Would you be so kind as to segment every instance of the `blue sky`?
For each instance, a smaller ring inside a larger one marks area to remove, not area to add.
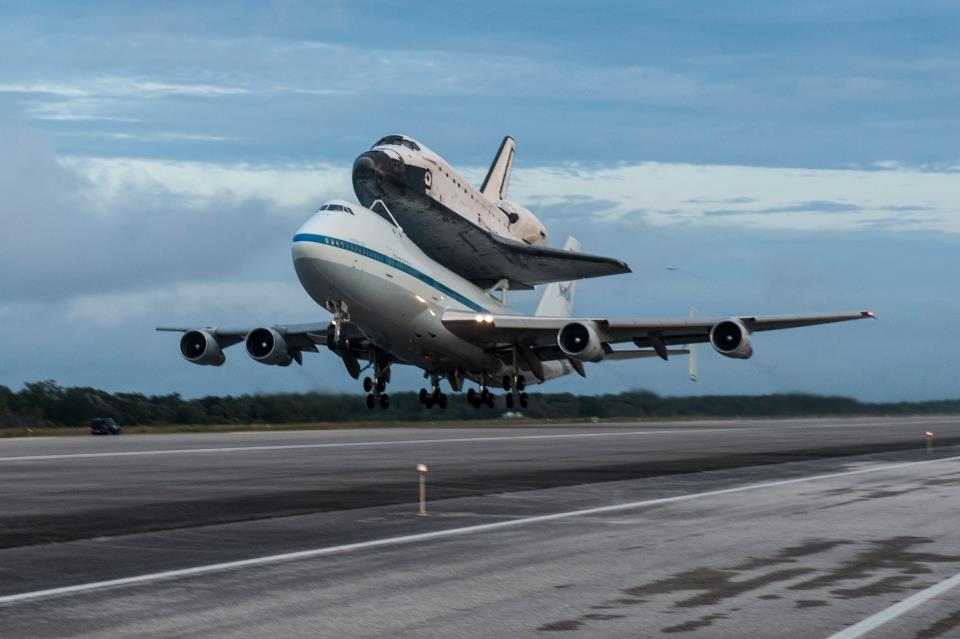
[[[661,393],[740,393],[796,390],[844,394],[873,400],[954,397],[960,261],[960,36],[955,2],[629,2],[596,6],[571,2],[405,4],[399,3],[26,3],[0,2],[0,214],[0,319],[12,339],[1,356],[0,383],[15,386],[35,378],[124,390],[185,393],[355,389],[339,362],[323,355],[308,358],[305,369],[276,370],[251,363],[237,350],[222,369],[191,367],[179,359],[174,340],[150,332],[156,323],[285,322],[325,318],[299,289],[289,259],[289,237],[320,199],[353,196],[348,171],[354,157],[385,133],[404,132],[424,141],[478,182],[503,134],[518,138],[518,158],[510,195],[544,217],[555,245],[575,233],[590,251],[617,255],[632,264],[635,274],[580,284],[577,310],[592,315],[661,317],[685,314],[690,304],[711,315],[875,308],[881,321],[758,336],[754,360],[735,362],[704,352],[698,385],[686,383],[683,363],[637,362],[590,366],[588,382],[566,379],[551,388],[587,393],[646,387]],[[533,308],[535,295],[517,294],[518,305]],[[399,385],[415,389],[419,378],[406,373]]]

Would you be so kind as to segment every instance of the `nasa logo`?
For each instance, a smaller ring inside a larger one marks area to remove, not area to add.
[[[559,287],[561,297],[568,302],[571,302],[572,282],[568,282],[566,283],[561,283]]]

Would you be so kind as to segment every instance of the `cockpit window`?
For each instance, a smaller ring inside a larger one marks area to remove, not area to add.
[[[403,146],[415,151],[421,151],[420,147],[414,142],[399,135],[393,135],[382,138],[373,145],[373,147],[390,145],[399,146]]]
[[[317,212],[329,211],[330,212],[346,212],[354,216],[354,212],[348,207],[342,205],[336,204],[325,204],[320,206]]]

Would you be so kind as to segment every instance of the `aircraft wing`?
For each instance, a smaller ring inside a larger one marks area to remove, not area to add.
[[[326,346],[326,338],[331,329],[329,322],[324,323],[314,323],[274,325],[267,327],[275,330],[283,336],[287,343],[295,348],[312,352],[317,352],[316,344],[321,343]],[[248,333],[256,327],[195,327],[157,327],[156,330],[162,332],[176,332],[185,333],[192,330],[204,330],[215,338],[222,349],[243,342]]]
[[[447,311],[441,319],[444,326],[459,337],[494,351],[520,346],[525,360],[532,353],[541,361],[567,359],[558,344],[558,332],[569,323],[587,324],[593,328],[605,352],[604,358],[623,359],[641,356],[635,351],[617,351],[612,348],[612,344],[631,342],[642,349],[653,349],[644,352],[664,358],[673,353],[667,346],[707,342],[715,325],[732,319],[740,322],[749,333],[807,326],[870,318],[875,317],[871,311],[860,311],[820,314],[681,319],[677,320],[662,320],[549,317],[514,315],[494,315]]]
[[[343,360],[348,372],[354,379],[358,378],[361,371],[360,360],[368,359],[370,346],[367,338],[353,324],[345,323],[342,328],[341,345],[330,346],[330,337],[334,332],[334,324],[326,323],[286,324],[259,327],[157,327],[157,331],[187,333],[201,332],[217,343],[215,347],[222,350],[244,341],[249,333],[256,328],[267,328],[277,332],[285,342],[293,361],[302,364],[302,352],[318,352],[318,346],[328,347]],[[181,341],[181,350],[186,356],[194,347]],[[206,340],[200,338],[196,353],[202,354]],[[218,360],[197,362],[218,365],[224,363],[221,355]],[[196,361],[192,356],[191,361]]]

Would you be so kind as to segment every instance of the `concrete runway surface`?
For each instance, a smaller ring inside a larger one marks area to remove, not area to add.
[[[439,429],[395,429],[0,440],[0,637],[550,637],[959,637],[960,624],[960,417],[758,420]],[[417,517],[417,463],[429,463],[429,517]],[[935,432],[933,451],[925,448],[924,431]]]

